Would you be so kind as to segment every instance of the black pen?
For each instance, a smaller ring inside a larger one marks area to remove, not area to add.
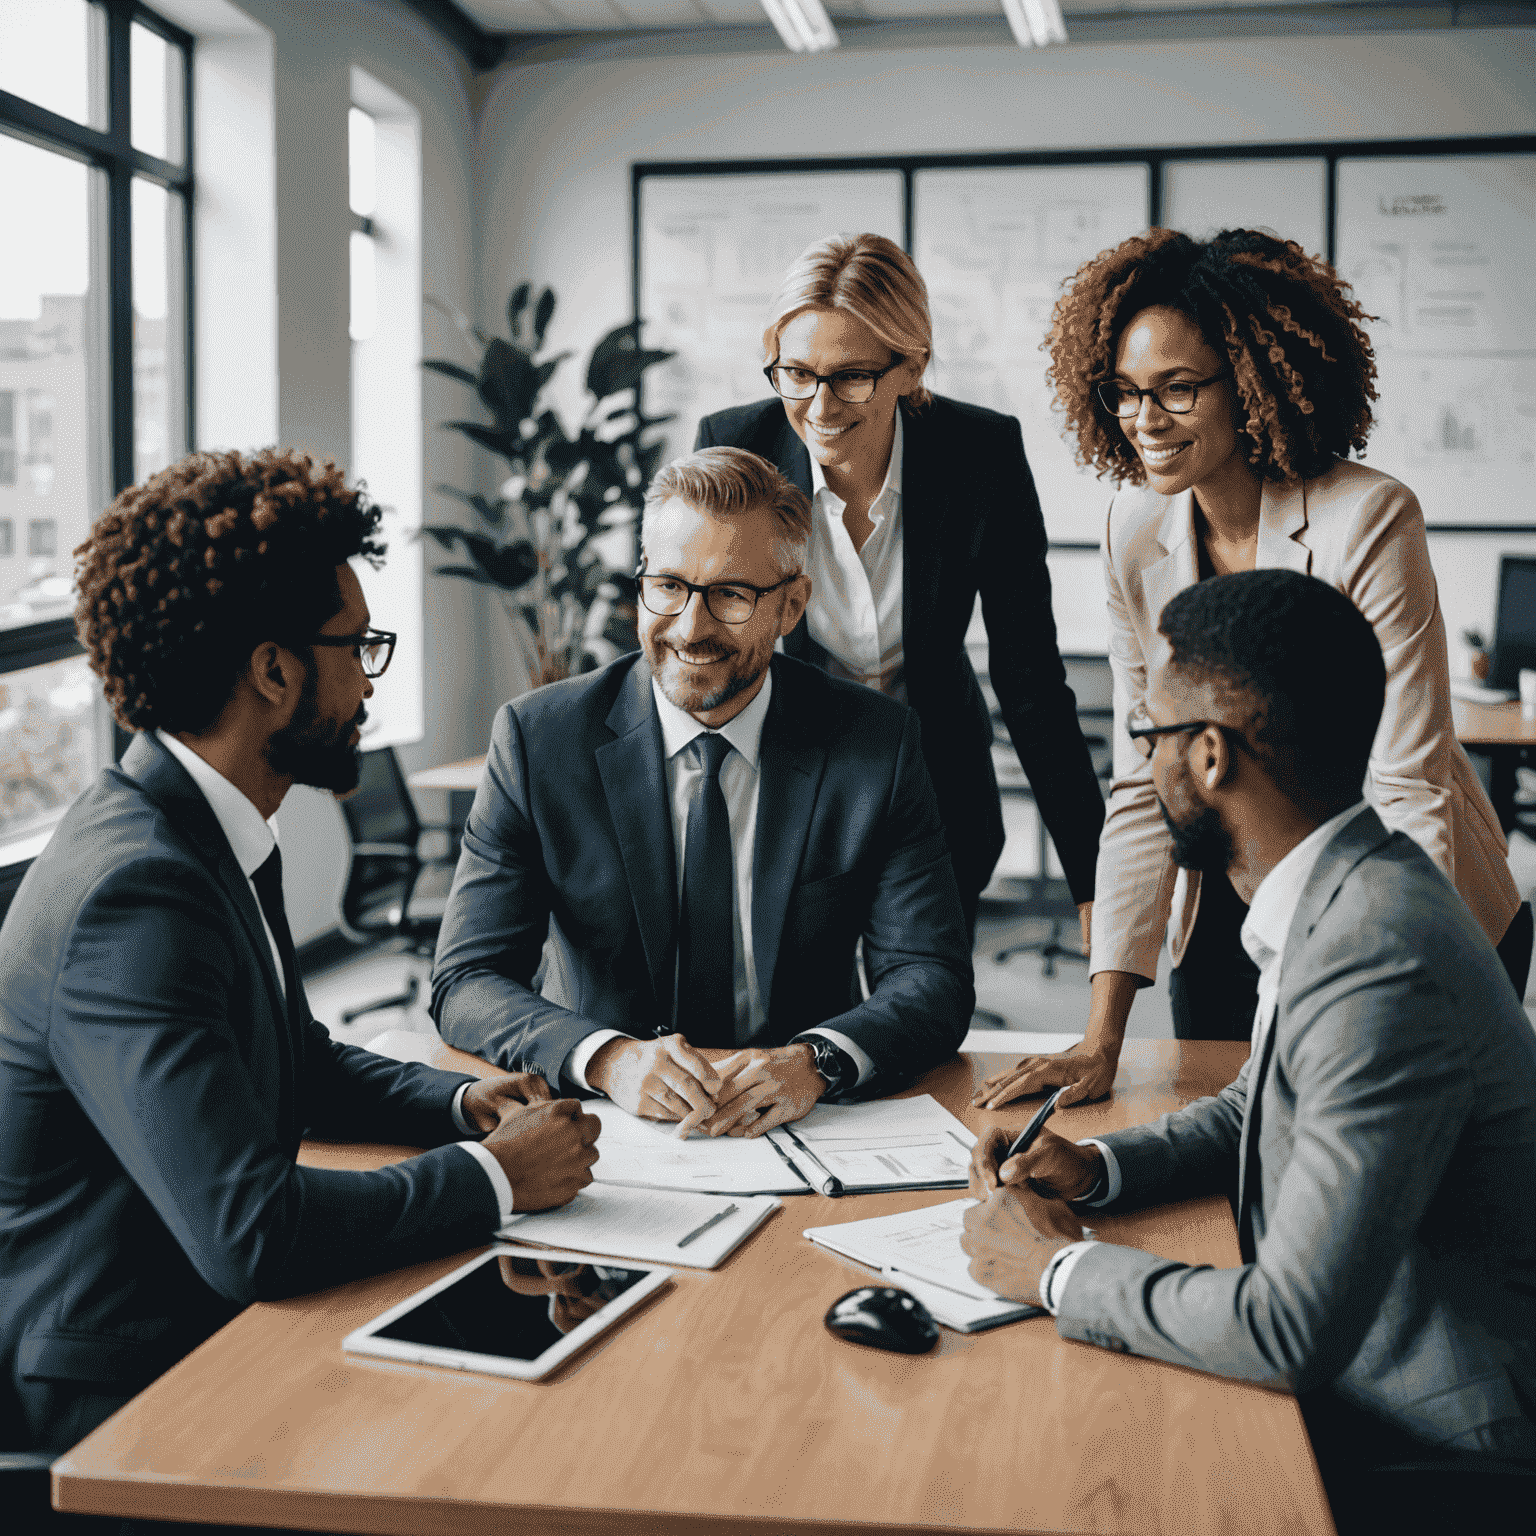
[[[782,1128],[795,1144],[826,1177],[821,1186],[822,1192],[829,1196],[837,1197],[843,1193],[843,1186],[840,1180],[828,1170],[820,1160],[794,1131],[790,1125],[785,1124]]]
[[[1032,1145],[1047,1120],[1054,1110],[1058,1101],[1068,1085],[1064,1085],[1055,1090],[1045,1101],[1023,1130],[1012,1143],[999,1163],[999,1167],[1009,1159],[1025,1151]]]
[[[737,1212],[740,1207],[733,1203],[710,1217],[700,1225],[678,1240],[676,1246],[680,1248],[687,1246],[693,1241],[718,1223]]]

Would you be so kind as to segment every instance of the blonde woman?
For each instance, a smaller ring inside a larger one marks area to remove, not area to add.
[[[1057,647],[1046,561],[1047,535],[1016,418],[930,394],[922,382],[933,344],[925,283],[907,254],[884,237],[866,234],[817,242],[787,272],[763,335],[765,371],[774,396],[710,415],[700,423],[695,446],[734,445],[761,454],[812,497],[814,517],[808,565],[813,587],[806,615],[783,644],[788,654],[902,700],[914,710],[969,925],[1004,844],[1001,808],[992,760],[990,715],[966,652],[965,636],[979,592],[988,637],[990,681],[1083,920],[1086,941],[1103,804]]]

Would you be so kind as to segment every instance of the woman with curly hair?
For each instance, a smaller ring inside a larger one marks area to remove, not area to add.
[[[933,350],[926,284],[909,256],[889,239],[869,233],[820,241],[804,251],[784,276],[763,336],[765,372],[775,394],[763,401],[718,412],[701,421],[695,446],[740,446],[769,460],[812,498],[814,520],[807,564],[813,587],[805,617],[783,644],[790,655],[898,698],[914,709],[967,920],[974,930],[977,905],[1005,843],[989,713],[966,651],[965,636],[979,595],[989,644],[989,680],[1078,907],[1086,944],[1103,803],[1056,642],[1044,525],[1017,418],[930,394],[922,379]]]
[[[991,1105],[1056,1084],[1071,1084],[1062,1104],[1109,1092],[1135,991],[1155,978],[1162,938],[1172,914],[1170,994],[1178,1038],[1249,1039],[1259,974],[1238,937],[1246,911],[1225,874],[1175,867],[1174,842],[1153,787],[1145,739],[1126,734],[1144,712],[1145,680],[1167,655],[1158,617],[1172,595],[1207,576],[1281,566],[1319,577],[1345,593],[1371,622],[1388,668],[1385,710],[1372,752],[1368,793],[1389,825],[1413,837],[1456,885],[1523,992],[1531,954],[1531,913],[1519,900],[1496,815],[1452,727],[1445,631],[1419,503],[1408,487],[1347,457],[1366,447],[1376,371],[1362,311],[1332,267],[1292,243],[1252,230],[1226,230],[1207,241],[1156,228],[1084,264],[1055,308],[1049,376],[1076,436],[1080,459],[1122,486],[1111,502],[1103,548],[1115,693],[1115,777],[1098,863],[1092,938],[1092,999],[1086,1039],[1065,1056],[1027,1058],[983,1087],[977,1101]]]

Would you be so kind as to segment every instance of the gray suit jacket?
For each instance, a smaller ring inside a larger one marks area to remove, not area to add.
[[[1124,1179],[1115,1211],[1221,1191],[1237,1198],[1244,1264],[1233,1269],[1192,1268],[1107,1242],[1086,1251],[1069,1276],[1057,1315],[1061,1335],[1297,1393],[1322,1388],[1420,1442],[1454,1450],[1536,1458],[1536,1227],[1530,1204],[1536,1181],[1536,1036],[1488,939],[1454,889],[1415,843],[1367,811],[1344,826],[1322,853],[1302,897],[1285,946],[1274,1027],[1231,1086],[1151,1125],[1108,1135]]]

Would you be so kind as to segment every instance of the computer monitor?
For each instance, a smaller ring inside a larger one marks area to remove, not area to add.
[[[1501,557],[1498,602],[1490,680],[1491,687],[1518,690],[1518,674],[1524,668],[1536,669],[1536,556],[1506,556]]]

